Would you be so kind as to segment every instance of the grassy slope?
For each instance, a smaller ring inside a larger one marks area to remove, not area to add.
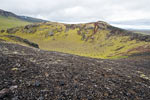
[[[21,20],[13,17],[5,17],[0,15],[0,30],[3,29],[5,29],[19,26],[24,26],[28,24],[32,24],[31,23],[24,21]]]
[[[42,24],[38,26],[34,27],[30,27],[29,29],[24,29],[26,28],[22,27],[15,33],[12,34],[29,40],[30,41],[37,43],[40,47],[41,49],[53,51],[57,51],[67,53],[75,54],[77,55],[90,57],[97,58],[119,58],[126,57],[134,53],[138,53],[139,52],[138,50],[134,50],[130,51],[130,50],[141,46],[145,47],[150,46],[150,42],[141,41],[135,40],[130,40],[130,36],[112,36],[108,37],[108,36],[110,33],[110,31],[105,29],[100,30],[94,34],[92,37],[95,39],[89,38],[87,41],[85,40],[87,37],[92,35],[93,31],[94,30],[84,28],[84,29],[81,30],[80,35],[79,32],[80,28],[69,28],[69,30],[68,31],[66,25],[62,24],[54,23],[51,23],[47,24]],[[47,35],[52,31],[55,34],[52,36]],[[33,33],[28,33],[29,30],[37,30]],[[89,24],[88,27],[93,27],[93,24]],[[84,24],[82,24],[78,26],[80,27],[84,27]],[[3,33],[4,35],[8,35],[8,33]],[[85,39],[83,39],[84,36]]]

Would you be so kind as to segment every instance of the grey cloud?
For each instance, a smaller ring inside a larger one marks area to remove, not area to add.
[[[55,21],[72,22],[86,22],[93,21],[102,20],[110,22],[117,21],[123,21],[141,19],[147,18],[146,19],[150,18],[150,11],[149,13],[150,8],[149,3],[150,5],[150,0],[1,0],[0,7],[2,9],[11,11],[17,14],[25,15],[30,16],[47,19],[51,21]]]

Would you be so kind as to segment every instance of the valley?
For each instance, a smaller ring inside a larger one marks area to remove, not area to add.
[[[150,48],[150,37],[149,35],[137,34],[136,33],[114,27],[105,22],[100,21],[98,22],[94,22],[83,24],[66,24],[53,22],[49,22],[37,24],[33,24],[25,26],[3,30],[2,30],[0,34],[2,35],[1,39],[6,40],[4,41],[9,41],[13,42],[14,40],[9,39],[11,38],[6,37],[7,35],[20,37],[21,38],[26,39],[39,45],[39,48],[45,50],[51,51],[55,51],[73,54],[77,55],[90,57],[95,58],[111,59],[122,58],[130,56],[134,54],[142,53],[146,53],[149,52]]]
[[[86,23],[74,24],[69,24],[57,22],[53,22],[35,18],[24,16],[20,16],[13,13],[2,10],[0,10],[0,100],[149,100],[150,98],[150,35],[143,33],[131,30],[127,30],[123,29],[113,26],[106,22],[102,21],[98,21]]]

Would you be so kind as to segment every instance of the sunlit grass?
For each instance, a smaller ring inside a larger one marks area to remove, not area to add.
[[[19,26],[24,26],[30,24],[31,24],[31,23],[24,21],[21,20],[13,17],[5,17],[0,15],[0,30],[4,29],[11,28]]]
[[[134,40],[130,40],[130,36],[120,36],[114,35],[116,36],[107,37],[108,34],[110,34],[109,30],[101,30],[92,36],[93,39],[89,38],[88,40],[83,40],[83,35],[87,38],[87,37],[92,35],[94,31],[90,30],[82,30],[81,32],[82,34],[78,34],[79,28],[71,29],[67,30],[69,31],[64,31],[66,30],[66,26],[63,24],[51,23],[51,25],[47,25],[43,24],[37,27],[31,28],[32,29],[36,29],[36,32],[34,33],[28,33],[21,31],[24,30],[24,27],[21,27],[19,31],[12,35],[15,35],[21,37],[38,44],[40,48],[41,49],[51,51],[55,51],[73,54],[83,56],[96,58],[111,59],[125,58],[134,53],[138,53],[140,51],[130,51],[129,53],[129,50],[139,47],[139,46],[150,45],[150,43],[148,42]],[[49,32],[51,32],[51,31],[55,32],[53,36],[49,36]],[[4,33],[2,34],[8,35],[8,33]]]

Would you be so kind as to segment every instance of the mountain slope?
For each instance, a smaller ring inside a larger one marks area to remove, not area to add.
[[[14,27],[23,26],[30,24],[32,23],[24,21],[23,21],[19,19],[12,17],[5,17],[0,15],[0,30]]]
[[[0,9],[0,30],[3,29],[4,29],[20,26],[24,26],[32,23],[45,22],[45,20],[43,20],[35,18],[24,16],[19,16],[13,13],[6,11]]]
[[[94,59],[88,58],[67,54],[55,52],[50,52],[37,49],[30,48],[14,44],[0,42],[0,73],[1,71],[0,78],[0,99],[3,100],[121,100],[149,100],[150,96],[149,94],[150,92],[150,56],[137,57],[118,60],[110,60]]]
[[[44,50],[57,51],[67,53],[74,54],[82,56],[86,56],[96,58],[122,58],[134,55],[138,55],[140,54],[142,55],[146,53],[146,54],[150,52],[150,36],[148,35],[137,34],[132,32],[117,28],[112,26],[105,22],[99,21],[100,22],[95,22],[84,24],[67,24],[50,22],[38,24],[28,25],[24,27],[14,28],[6,30],[0,33],[3,35],[12,35],[27,39],[33,42],[38,44],[40,48]]]

